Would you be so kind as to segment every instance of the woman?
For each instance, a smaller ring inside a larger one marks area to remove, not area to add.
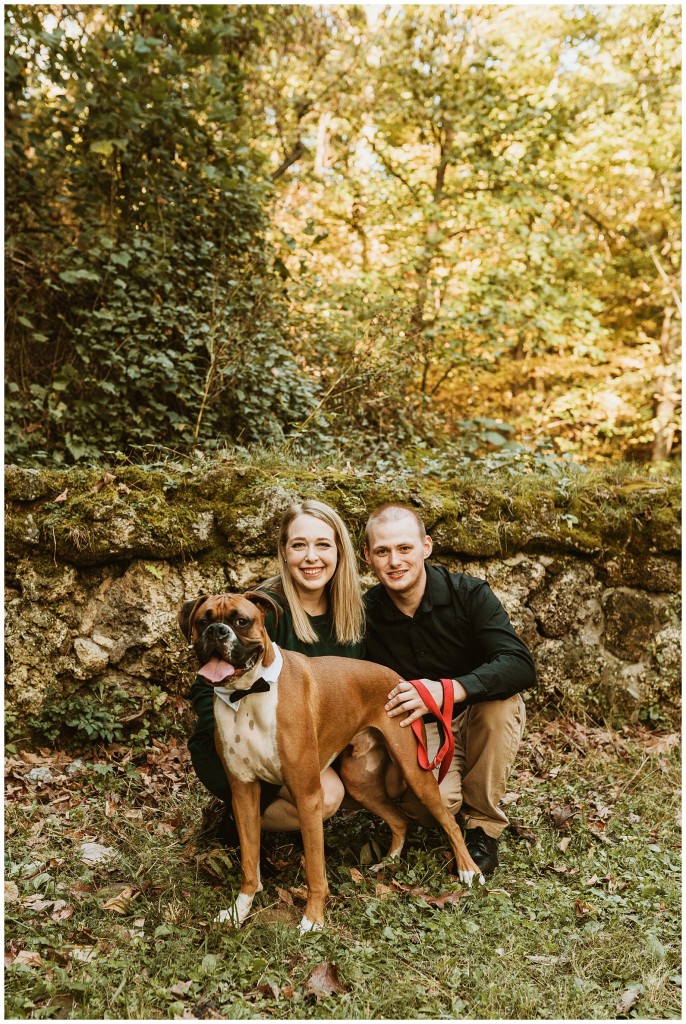
[[[269,615],[265,623],[269,636],[278,646],[310,656],[363,657],[364,614],[355,551],[344,523],[331,507],[312,498],[291,506],[282,517],[278,545],[279,574],[260,587],[283,609],[278,623]],[[229,785],[214,742],[213,690],[198,676],[191,689],[190,697],[198,718],[188,746],[195,771],[208,790],[229,805],[231,797]],[[296,809],[288,789],[262,782],[261,827],[267,831],[294,831],[300,828]],[[344,795],[344,788],[335,771],[329,767],[321,773],[324,819],[330,817],[338,810]],[[218,834],[229,841],[237,841],[235,826],[228,807]]]

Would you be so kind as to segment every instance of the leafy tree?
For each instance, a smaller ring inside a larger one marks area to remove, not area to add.
[[[279,437],[293,417],[306,414],[313,394],[289,352],[271,252],[265,240],[268,179],[250,147],[243,117],[241,62],[255,37],[249,9],[188,5],[24,7],[7,7],[7,185],[9,448],[15,458],[30,451],[57,459],[96,458],[103,449],[126,451],[130,445],[161,444],[183,447],[217,437]]]

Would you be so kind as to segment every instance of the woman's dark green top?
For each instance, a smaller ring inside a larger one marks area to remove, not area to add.
[[[213,687],[197,675],[188,696],[198,717],[192,734],[188,741],[188,747],[196,774],[207,789],[222,800],[230,801],[230,791],[221,761],[215,747],[214,736]],[[330,656],[357,658],[364,658],[364,641],[350,644],[340,644],[336,639],[331,612],[316,616],[308,616],[318,639],[313,643],[305,643],[295,635],[291,611],[285,596],[272,590],[265,590],[266,594],[276,602],[283,611],[277,624],[272,613],[268,614],[265,624],[268,635],[281,648],[301,653],[309,657]],[[279,787],[272,787],[266,792],[263,784],[264,797],[273,799]]]
[[[301,653],[309,657],[331,656],[357,658],[364,658],[364,641],[351,644],[340,644],[336,639],[332,615],[330,611],[320,615],[308,617],[318,639],[313,643],[303,642],[295,633],[291,611],[285,596],[270,590],[264,592],[278,604],[282,611],[278,624],[274,624],[274,617],[270,612],[264,624],[271,639],[281,648]]]

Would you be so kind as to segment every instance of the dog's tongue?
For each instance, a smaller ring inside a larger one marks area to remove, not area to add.
[[[214,657],[198,670],[198,674],[204,677],[210,682],[214,684],[219,684],[225,679],[235,674],[235,669],[231,664],[216,657]]]

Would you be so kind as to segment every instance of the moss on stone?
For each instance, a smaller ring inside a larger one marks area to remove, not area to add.
[[[216,546],[226,552],[269,555],[275,551],[275,531],[281,511],[292,500],[313,496],[338,508],[355,539],[361,540],[366,517],[375,506],[398,500],[406,501],[423,515],[439,552],[464,557],[507,556],[519,551],[534,553],[571,553],[604,558],[614,555],[677,552],[680,545],[680,492],[677,482],[638,479],[614,481],[588,474],[563,487],[556,478],[448,475],[417,480],[380,479],[336,467],[301,467],[285,458],[280,464],[258,464],[232,456],[185,467],[122,467],[107,481],[102,470],[6,470],[8,507],[6,526],[7,553],[11,558],[39,552],[76,565],[95,565],[130,557],[177,558],[199,554]],[[66,492],[66,501],[44,500]]]

